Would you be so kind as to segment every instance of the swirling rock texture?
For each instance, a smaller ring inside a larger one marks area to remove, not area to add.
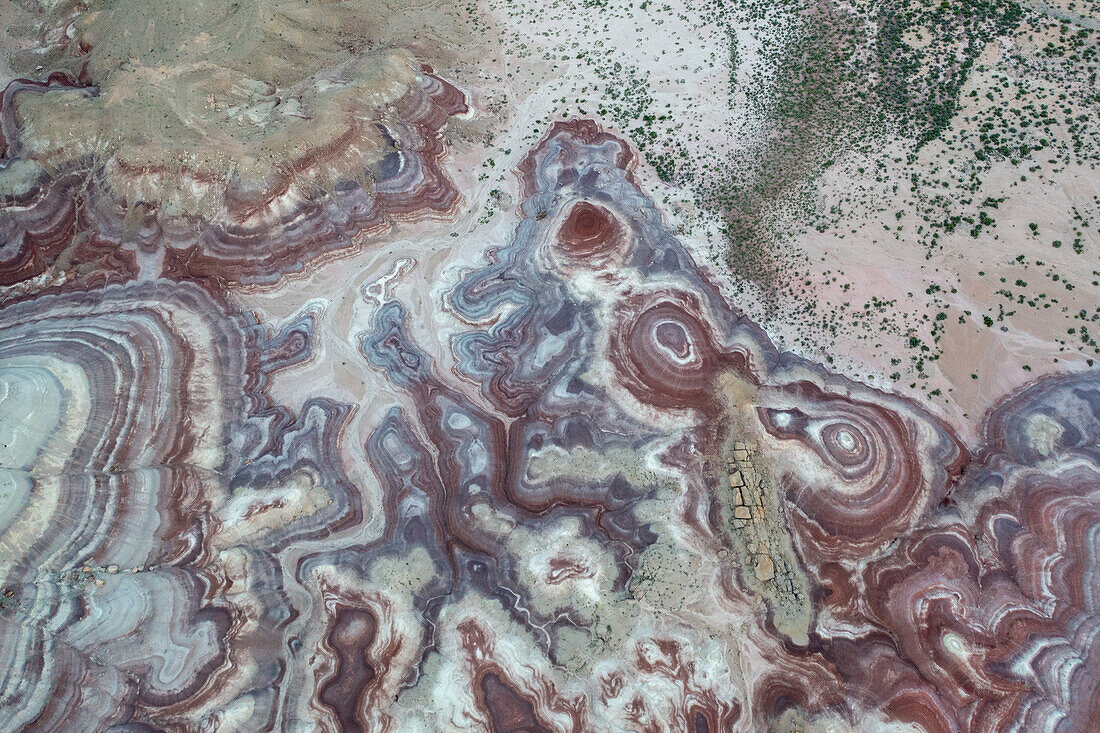
[[[452,231],[453,253],[429,287],[400,284],[441,249],[384,234],[396,220],[432,213],[455,221],[464,202],[443,159],[445,125],[468,110],[468,95],[425,64],[452,61],[399,8],[359,2],[312,5],[288,0],[212,10],[205,3],[167,3],[160,9],[215,29],[201,40],[172,35],[143,45],[116,28],[128,22],[124,3],[59,3],[39,26],[45,79],[12,81],[2,97],[0,296],[0,729],[15,731],[908,731],[1088,731],[1100,717],[1100,382],[1095,371],[1050,376],[1002,398],[973,442],[916,401],[841,376],[777,346],[700,267],[639,181],[636,149],[591,119],[555,120],[517,165],[519,205],[497,239],[471,241]],[[291,273],[302,283],[277,318],[248,307],[266,286],[284,295]],[[160,76],[145,103],[164,118],[117,116],[134,104],[134,79]],[[321,281],[353,290],[346,301],[314,286]],[[225,40],[244,26],[255,38]]]

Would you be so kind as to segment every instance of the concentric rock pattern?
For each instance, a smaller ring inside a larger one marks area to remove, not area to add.
[[[987,418],[981,444],[967,447],[946,424],[913,402],[831,373],[778,348],[710,283],[636,182],[629,144],[586,120],[555,123],[519,166],[523,199],[512,238],[448,269],[450,280],[425,303],[390,293],[359,303],[362,328],[337,334],[325,297],[272,325],[242,308],[233,287],[275,282],[399,214],[452,210],[459,199],[440,166],[440,127],[465,104],[457,88],[418,64],[405,64],[382,127],[348,127],[341,135],[379,135],[395,150],[377,158],[373,187],[337,182],[329,193],[306,196],[282,178],[248,191],[225,187],[223,207],[194,227],[116,195],[134,182],[121,157],[92,171],[79,156],[25,144],[33,100],[64,94],[72,105],[93,104],[103,89],[73,76],[10,85],[3,98],[5,161],[2,276],[9,288],[0,307],[0,724],[3,730],[378,731],[1086,730],[1100,715],[1100,380],[1091,372],[1042,380],[1005,399]],[[285,406],[273,395],[285,374],[339,359],[376,397],[362,407],[334,385],[311,384],[312,396]],[[417,326],[429,310],[450,328],[431,344]],[[325,157],[314,150],[300,164],[307,168]]]

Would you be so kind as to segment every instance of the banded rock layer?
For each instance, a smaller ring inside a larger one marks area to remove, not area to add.
[[[390,731],[1083,730],[1100,715],[1096,538],[1100,533],[1100,382],[1093,372],[1044,379],[1007,398],[987,417],[981,444],[966,446],[949,426],[914,402],[842,377],[775,346],[762,329],[729,304],[668,228],[635,179],[634,151],[591,121],[557,122],[519,165],[523,200],[512,237],[474,263],[454,264],[446,293],[426,304],[383,286],[346,343],[338,343],[323,305],[311,305],[275,327],[243,311],[196,268],[174,279],[128,280],[124,269],[11,298],[0,308],[0,395],[5,503],[1,511],[0,720],[4,729],[307,730]],[[332,395],[281,406],[271,395],[283,374],[340,353],[378,396],[367,410]],[[453,326],[441,351],[415,327],[427,308]]]

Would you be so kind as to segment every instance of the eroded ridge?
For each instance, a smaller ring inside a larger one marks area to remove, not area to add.
[[[461,198],[440,164],[446,150],[442,130],[450,118],[468,110],[465,94],[434,71],[428,61],[449,59],[443,44],[407,30],[409,12],[355,0],[318,6],[295,0],[263,3],[252,0],[221,9],[201,3],[163,3],[140,11],[112,1],[90,9],[80,2],[42,9],[41,33],[26,65],[50,62],[56,70],[46,81],[13,80],[0,98],[0,285],[16,284],[49,270],[108,265],[175,279],[210,278],[220,283],[271,284],[284,274],[300,272],[322,256],[353,247],[404,219],[450,215]],[[446,2],[415,10],[439,18],[450,17]],[[192,37],[188,21],[211,21],[211,31]],[[463,36],[453,33],[447,42],[461,45]]]

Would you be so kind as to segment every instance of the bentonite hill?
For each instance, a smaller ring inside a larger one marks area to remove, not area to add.
[[[1094,0],[4,0],[0,5],[0,732],[475,732],[505,733],[952,732],[1084,733],[1100,730],[1100,365],[1100,5]]]

